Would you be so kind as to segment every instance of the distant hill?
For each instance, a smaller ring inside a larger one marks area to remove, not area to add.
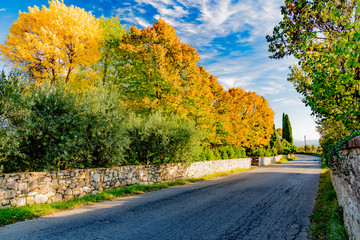
[[[307,139],[306,144],[311,146],[313,144],[317,147],[319,144],[319,140],[308,140]],[[294,145],[299,146],[303,146],[305,145],[304,140],[294,140]]]

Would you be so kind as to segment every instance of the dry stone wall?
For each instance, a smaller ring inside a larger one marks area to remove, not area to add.
[[[259,157],[259,166],[266,166],[276,162],[280,161],[282,157],[282,155],[278,155],[280,156],[264,157]]]
[[[339,155],[345,158],[342,162],[341,168],[344,170],[343,173],[331,171],[332,180],[338,197],[339,204],[343,207],[344,213],[344,220],[345,224],[350,236],[350,239],[360,240],[360,136],[359,136],[349,141],[344,145],[340,154]]]
[[[252,165],[255,166],[266,166],[276,162],[280,161],[283,156],[284,155],[277,155],[279,156],[265,157],[252,157]],[[290,157],[289,154],[288,157]]]
[[[48,203],[71,199],[75,197],[81,197],[87,194],[95,194],[98,192],[106,190],[134,184],[147,184],[160,183],[166,181],[172,181],[195,177],[200,177],[205,175],[223,171],[228,171],[239,168],[245,168],[247,169],[251,167],[251,158],[245,158],[243,159],[236,159],[196,162],[187,164],[183,163],[160,165],[120,166],[121,167],[70,170],[66,170],[49,172],[36,172],[22,173],[0,174],[0,206],[4,207],[17,205],[20,206],[27,204],[39,203]]]

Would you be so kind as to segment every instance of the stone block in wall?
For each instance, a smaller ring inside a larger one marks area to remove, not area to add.
[[[36,204],[38,204],[47,203],[49,199],[50,198],[46,195],[41,194],[37,194],[34,199]]]
[[[65,201],[73,199],[75,197],[71,194],[66,194],[68,195],[64,195],[63,200]]]
[[[24,206],[26,203],[26,198],[24,197],[22,197],[17,200],[17,204],[15,205],[20,206]]]
[[[26,197],[26,204],[29,204],[30,205],[35,203],[35,198],[31,196],[32,197]]]

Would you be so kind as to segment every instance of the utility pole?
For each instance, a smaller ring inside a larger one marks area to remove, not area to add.
[[[304,148],[306,145],[306,135],[304,135],[304,141],[305,143]]]

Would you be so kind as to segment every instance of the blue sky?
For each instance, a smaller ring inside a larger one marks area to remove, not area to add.
[[[267,99],[271,107],[276,112],[275,121],[276,127],[281,127],[281,119],[283,111],[289,115],[293,130],[294,139],[303,141],[305,134],[308,139],[318,139],[319,136],[315,129],[314,118],[310,116],[311,111],[301,101],[301,97],[290,83],[286,81],[290,64],[296,60],[292,58],[280,60],[273,60],[268,58],[267,43],[264,36],[272,33],[273,27],[281,20],[280,7],[284,0],[200,0],[196,1],[190,0],[123,0],[119,1],[105,0],[89,1],[64,0],[65,5],[75,5],[91,12],[97,17],[103,16],[108,17],[117,15],[124,26],[128,28],[135,25],[140,28],[149,26],[160,17],[174,26],[177,34],[182,41],[195,47],[201,56],[200,64],[205,66],[208,71],[217,77],[219,81],[225,88],[234,87],[240,87],[248,91],[255,91]],[[47,0],[16,0],[0,3],[0,44],[4,43],[11,24],[17,20],[19,10],[23,12],[28,10],[28,6],[48,6]]]

